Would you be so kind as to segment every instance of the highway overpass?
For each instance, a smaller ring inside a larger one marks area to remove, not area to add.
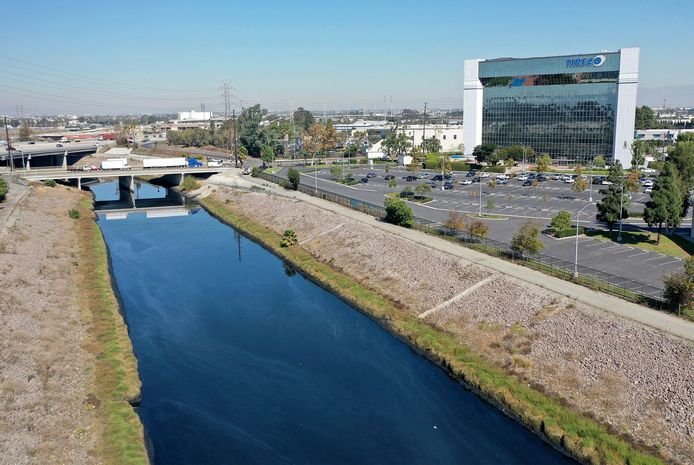
[[[23,169],[33,166],[61,166],[66,169],[68,165],[70,165],[74,163],[84,156],[96,153],[99,147],[95,141],[72,143],[59,144],[55,143],[37,143],[33,144],[21,143],[11,143],[16,150],[10,152],[16,168]],[[0,159],[4,165],[9,166],[9,157],[6,147],[0,147]]]
[[[132,191],[134,190],[134,178],[140,176],[159,177],[164,179],[169,185],[180,185],[185,175],[212,175],[230,170],[235,168],[223,167],[214,168],[210,167],[197,167],[193,168],[142,168],[123,170],[117,170],[73,171],[62,169],[42,169],[20,172],[17,174],[23,178],[30,181],[61,180],[75,181],[80,189],[83,180],[92,179],[99,179],[118,178],[121,186]]]

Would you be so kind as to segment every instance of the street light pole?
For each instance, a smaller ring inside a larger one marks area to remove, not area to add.
[[[619,231],[617,241],[620,242],[622,241],[622,237],[623,209],[624,187],[623,183],[621,184],[620,185],[620,210],[619,227]]]
[[[592,193],[593,177],[594,164],[591,160],[590,171],[590,177],[589,196],[589,202],[591,202],[593,201],[592,197]]]
[[[481,175],[478,175],[479,189],[479,205],[478,216],[480,216],[481,218],[482,200],[482,179]]]

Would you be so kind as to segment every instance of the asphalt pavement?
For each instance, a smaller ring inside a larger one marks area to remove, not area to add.
[[[441,182],[427,195],[435,199],[425,204],[409,202],[416,217],[435,223],[443,223],[451,210],[469,214],[477,214],[481,207],[482,212],[497,215],[504,219],[484,219],[489,226],[488,238],[502,242],[509,243],[520,224],[528,219],[535,219],[547,227],[552,217],[562,210],[570,211],[575,222],[576,213],[580,211],[580,222],[582,226],[604,229],[604,225],[595,220],[596,211],[595,203],[601,199],[600,189],[607,186],[591,185],[593,189],[579,193],[573,192],[570,185],[557,180],[540,183],[537,187],[524,187],[520,181],[512,180],[506,185],[488,186],[486,182],[494,177],[495,173],[490,173],[490,177],[483,180],[482,186],[478,183],[467,185],[455,184],[453,189],[441,191]],[[578,247],[578,265],[663,289],[662,279],[664,275],[682,268],[683,259],[626,245],[580,235]],[[387,192],[401,192],[405,186],[412,188],[428,179],[408,181],[402,178],[414,174],[401,167],[389,167],[388,174],[394,175],[398,187],[390,188],[385,178],[385,166],[352,165],[355,178],[360,179],[372,170],[376,175],[363,184],[349,186],[332,181],[332,176],[328,168],[315,172],[302,173],[302,183],[382,206]],[[543,235],[542,240],[545,245],[542,255],[573,263],[575,256],[575,238],[556,239]],[[629,211],[643,211],[644,204],[650,196],[644,193],[633,193]],[[624,230],[643,230],[648,228],[641,218],[629,218],[623,222]],[[456,173],[453,177],[458,181],[466,179],[464,174]],[[433,177],[436,173],[429,171],[419,171]],[[492,209],[487,209],[490,198],[494,205]],[[287,167],[277,174],[286,176]],[[691,224],[691,219],[684,219],[683,225]]]

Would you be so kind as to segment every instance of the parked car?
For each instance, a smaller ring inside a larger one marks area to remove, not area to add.
[[[533,181],[528,179],[524,182],[523,182],[522,186],[528,187],[526,186],[531,186],[533,185]]]
[[[611,185],[612,183],[612,182],[608,180],[606,178],[601,181],[601,185]]]
[[[561,180],[561,175],[557,174],[554,174],[550,176],[550,179],[554,181],[555,180]]]
[[[412,175],[409,175],[405,177],[406,182],[407,181],[416,181],[418,178],[416,176]]]
[[[501,178],[496,180],[496,183],[502,185],[507,185],[509,180],[508,178]]]
[[[473,177],[477,174],[476,173],[475,171],[471,171],[467,172],[465,176],[468,177]]]
[[[415,194],[413,191],[402,191],[399,196],[402,198],[414,198]]]
[[[37,142],[33,141],[28,141],[27,144],[29,145],[33,145]]]
[[[421,173],[419,176],[420,179],[428,178],[429,177],[429,173],[423,172],[425,173]]]
[[[436,188],[437,185],[436,182],[432,181],[429,181],[428,183],[432,188]]]
[[[649,178],[642,181],[641,183],[643,187],[653,187],[654,183],[652,179]]]
[[[395,179],[395,176],[393,175],[385,175],[384,178],[384,180],[391,180]]]
[[[641,172],[645,174],[655,174],[656,172],[656,170],[652,168],[644,168],[640,170],[642,171]]]
[[[366,176],[368,178],[372,178],[376,176],[376,173],[374,172],[368,172]]]
[[[443,176],[441,175],[436,175],[430,179],[433,181],[441,181],[443,180]]]
[[[484,178],[486,178],[490,176],[490,174],[485,172],[481,172],[480,174],[479,172],[479,177]]]
[[[602,184],[602,181],[606,179],[605,178],[604,176],[597,176],[599,177],[594,177],[592,183],[593,184],[597,185]]]
[[[465,185],[469,185],[473,184],[473,180],[469,179],[464,179],[460,181],[460,184]]]
[[[529,179],[528,174],[524,173],[522,173],[517,176],[517,180],[522,181],[527,181]]]
[[[251,173],[251,169],[247,167],[243,169],[242,172],[243,175],[250,175]]]
[[[359,181],[360,183],[364,183],[364,184],[368,183],[368,177],[362,177]]]
[[[443,186],[444,190],[452,190],[453,188],[453,184],[448,182],[445,182]]]
[[[547,176],[543,175],[538,175],[535,179],[536,181],[541,182],[545,182],[549,180],[549,178]]]
[[[644,193],[649,194],[652,192],[653,188],[651,187],[645,187],[643,191]]]
[[[56,147],[63,147],[63,144],[62,143],[58,143],[57,142]]]

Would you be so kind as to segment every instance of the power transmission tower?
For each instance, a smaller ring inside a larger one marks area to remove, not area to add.
[[[229,120],[231,109],[231,94],[230,85],[226,80],[223,87],[224,93],[224,113],[225,123],[227,124],[228,132],[228,145],[229,153],[232,154],[232,139],[233,141],[233,150],[235,165],[235,167],[238,167],[238,158],[236,148],[236,129],[235,112],[233,112],[233,119]]]

